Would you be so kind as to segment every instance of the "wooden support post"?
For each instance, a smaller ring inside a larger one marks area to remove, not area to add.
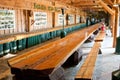
[[[68,13],[66,13],[66,27],[68,24]]]
[[[100,48],[99,47],[99,51],[98,54],[102,54],[102,52]]]
[[[25,31],[28,32],[29,32],[30,29],[29,24],[29,14],[28,10],[25,10],[24,9],[23,14],[25,17]]]
[[[55,12],[52,12],[52,26],[54,29],[55,25],[55,20],[56,16],[55,18]],[[55,6],[56,5],[55,2],[52,2],[52,6]]]
[[[55,12],[52,12],[52,26],[54,29],[55,25]]]
[[[115,7],[115,13],[116,11],[115,16],[115,25],[114,34],[113,43],[113,47],[116,47],[116,37],[117,39],[119,32],[118,34],[119,21],[119,7]]]
[[[114,36],[114,32],[115,22],[115,15],[111,15],[111,24],[112,32],[112,36]]]
[[[74,24],[76,24],[76,15],[75,13],[74,20],[75,20]]]

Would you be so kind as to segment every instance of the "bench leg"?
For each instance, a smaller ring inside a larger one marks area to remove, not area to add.
[[[61,67],[60,67],[56,69],[49,75],[50,80],[65,80],[64,71],[65,70]]]
[[[63,67],[69,67],[77,65],[82,59],[82,54],[83,52],[81,48],[80,48],[76,50],[67,60],[62,66]]]
[[[102,54],[102,52],[100,48],[99,49],[99,53],[97,54]]]

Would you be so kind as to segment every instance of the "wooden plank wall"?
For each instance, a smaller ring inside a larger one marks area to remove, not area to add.
[[[25,17],[23,13],[23,10],[19,9],[15,9],[15,21],[16,19],[15,24],[15,28],[13,29],[0,30],[0,35],[2,35],[6,34],[7,36],[7,34],[20,33],[25,32],[25,21],[24,17]],[[5,8],[4,9],[12,10],[13,9]]]
[[[29,0],[22,0],[21,2],[18,0],[14,2],[15,1],[11,0],[11,4],[9,0],[5,1],[2,2],[4,3],[0,3],[1,10],[2,9],[6,9],[15,10],[15,24],[16,24],[14,29],[0,30],[0,35],[12,34],[17,33],[22,33],[28,31],[33,31],[42,29],[46,28],[45,29],[49,28],[53,28],[53,23],[54,23],[55,27],[62,27],[58,25],[58,14],[61,14],[61,12],[54,12],[55,14],[55,20],[54,20],[55,22],[51,22],[53,21],[53,16],[52,18],[53,14],[52,15],[53,11],[41,10],[33,9],[33,3],[35,3],[36,0],[31,0],[33,1]],[[47,14],[47,26],[40,27],[36,27],[32,25],[33,26],[29,26],[29,19],[31,18],[28,13],[29,13],[29,11],[35,12],[37,11],[42,12],[40,11],[48,13]],[[60,8],[63,7],[65,7],[65,5],[61,5],[57,3],[57,4],[54,5],[52,2],[48,1],[46,1],[42,0],[41,2],[39,1],[36,2],[38,4],[42,4],[48,6],[56,6]],[[74,15],[74,20],[76,20],[75,17],[76,14],[74,9],[72,8],[68,9],[65,13],[65,18],[66,16],[66,14],[70,14]],[[83,12],[82,12],[80,13],[79,14],[79,15],[83,16]],[[22,2],[26,1],[29,3],[24,3]],[[66,20],[65,19],[65,24],[67,24]],[[27,5],[30,4],[32,5]],[[78,15],[78,11],[77,14]],[[83,20],[82,22],[84,22]]]
[[[47,14],[47,25],[45,26],[37,26],[31,25],[31,30],[29,31],[34,31],[42,29],[45,30],[48,28],[52,28],[52,12],[46,12]],[[33,11],[33,13],[36,12],[44,12],[42,11]],[[33,17],[32,15],[33,19],[35,18]]]

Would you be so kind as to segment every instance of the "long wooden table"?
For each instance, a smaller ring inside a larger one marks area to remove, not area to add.
[[[27,80],[29,79],[34,80],[44,79],[45,80],[65,80],[60,77],[64,76],[60,74],[63,74],[64,70],[61,66],[74,52],[74,51],[78,49],[82,43],[83,44],[88,37],[90,37],[90,36],[94,31],[98,29],[99,25],[100,24],[97,24],[90,27],[86,28],[85,28],[79,31],[73,32],[75,33],[70,34],[64,38],[60,39],[45,45],[40,47],[36,48],[24,53],[25,54],[20,55],[9,60],[8,59],[8,64],[9,64],[11,68],[11,72],[17,76],[21,76],[19,77]]]

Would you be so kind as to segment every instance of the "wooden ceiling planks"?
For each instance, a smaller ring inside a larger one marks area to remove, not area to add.
[[[47,1],[52,1],[57,3],[61,3],[62,4],[71,6],[81,9],[81,7],[83,11],[84,9],[89,7],[89,9],[91,9],[97,10],[97,8],[98,7],[92,8],[94,6],[98,6],[98,4],[94,2],[99,0],[49,0]],[[95,9],[95,8],[96,8],[96,9]]]
[[[15,0],[17,1],[11,0],[3,0],[5,1],[1,0],[0,1],[4,2],[1,4],[0,5],[4,4],[2,5],[6,6],[13,8],[11,7],[19,8],[32,9],[34,8],[29,5],[33,5],[34,2],[42,4],[49,6],[52,6],[54,2],[55,5],[59,4],[63,5],[59,7],[63,7],[66,6],[68,8],[73,8],[73,7],[78,9],[86,11],[85,10],[101,11],[99,10],[103,11],[106,9],[102,7],[104,6],[98,3],[96,3],[101,1],[105,3],[103,4],[106,4],[109,8],[109,6],[112,7],[113,7],[113,4],[117,4],[120,3],[120,0]],[[9,6],[8,5],[9,3]]]
[[[100,7],[94,7],[94,6],[102,6],[99,4],[95,2],[98,2],[98,1],[103,1],[107,6],[110,6],[113,7],[113,4],[120,4],[120,0],[49,0],[49,1],[57,2],[57,3],[61,3],[65,5],[74,6],[74,7],[81,8],[84,10],[86,8],[97,10],[98,9],[98,12]],[[101,9],[101,10],[103,9],[104,10],[104,8]],[[94,7],[94,8],[93,7]],[[96,9],[95,8],[96,8]]]

